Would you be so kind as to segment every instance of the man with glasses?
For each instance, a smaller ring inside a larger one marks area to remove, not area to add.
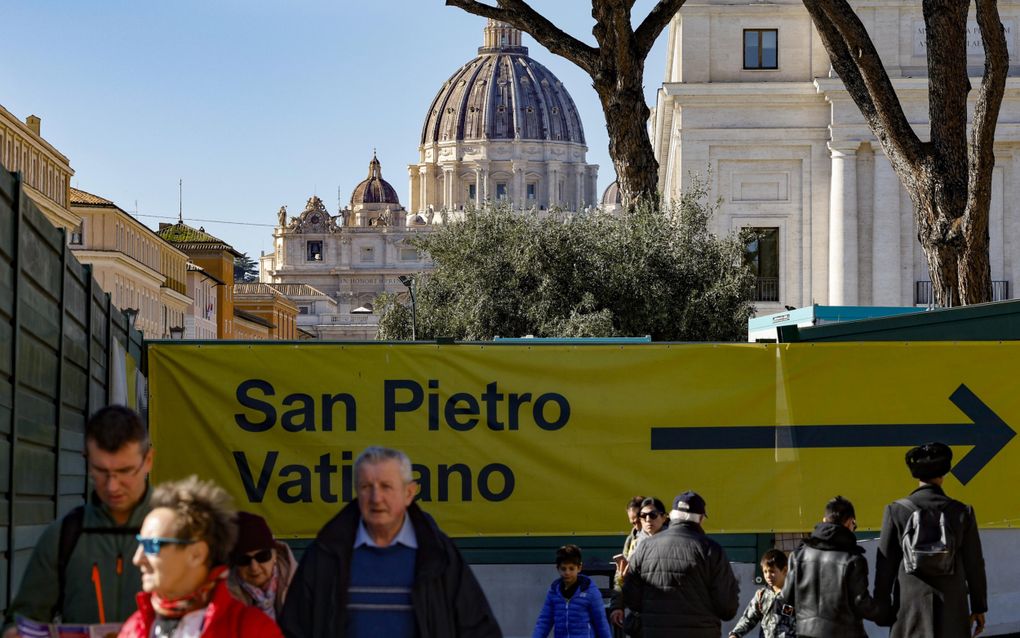
[[[153,455],[146,427],[137,413],[123,406],[108,406],[98,411],[85,425],[86,462],[93,489],[90,500],[47,527],[36,545],[17,594],[7,610],[3,638],[19,637],[14,621],[18,615],[41,622],[87,624],[123,622],[135,609],[135,596],[141,576],[139,569],[130,561],[137,547],[135,537],[148,510],[148,475],[152,467]]]
[[[689,491],[675,497],[668,528],[650,537],[642,539],[631,558],[629,572],[624,581],[623,597],[626,607],[640,614],[642,637],[647,638],[664,638],[678,636],[689,638],[718,638],[721,633],[721,621],[733,618],[738,611],[739,587],[727,557],[721,546],[705,534],[702,523],[707,516],[705,500],[695,492]]]
[[[857,528],[855,510],[852,502],[838,495],[827,503],[824,517],[801,547],[792,556],[788,573],[782,592],[783,600],[795,608],[797,634],[799,638],[867,638],[862,619],[877,621],[884,619],[888,609],[869,595],[868,568],[863,548],[859,547],[854,533]]]

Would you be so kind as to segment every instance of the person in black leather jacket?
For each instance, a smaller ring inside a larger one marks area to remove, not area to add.
[[[789,572],[782,593],[784,600],[796,608],[796,631],[799,638],[866,638],[863,620],[882,621],[888,616],[888,605],[882,605],[868,593],[868,568],[863,549],[858,546],[854,532],[857,523],[852,502],[838,495],[826,505],[825,517],[791,559]]]

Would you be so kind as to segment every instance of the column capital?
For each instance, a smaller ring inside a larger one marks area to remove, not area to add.
[[[855,156],[859,149],[861,144],[860,140],[833,140],[826,143],[829,149],[832,157],[843,156]]]

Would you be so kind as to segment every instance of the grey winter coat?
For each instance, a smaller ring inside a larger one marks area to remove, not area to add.
[[[867,563],[853,533],[844,526],[831,523],[819,523],[810,536],[791,558],[789,570],[782,592],[783,599],[796,608],[796,632],[802,638],[867,638],[862,619],[877,621],[885,617],[888,610],[869,595]]]
[[[623,602],[626,607],[641,613],[644,638],[718,638],[721,633],[721,621],[731,619],[737,614],[739,603],[739,587],[725,552],[719,544],[707,537],[699,525],[687,522],[673,524],[668,529],[641,541],[630,560],[630,567],[623,586]]]
[[[987,612],[987,585],[982,549],[974,512],[972,508],[945,495],[941,487],[929,484],[916,489],[908,498],[921,508],[940,508],[946,513],[957,546],[954,574],[926,580],[905,573],[902,566],[901,538],[907,521],[911,514],[907,507],[896,503],[889,504],[885,510],[876,566],[875,597],[891,602],[895,616],[889,638],[951,638],[971,636],[969,614]]]

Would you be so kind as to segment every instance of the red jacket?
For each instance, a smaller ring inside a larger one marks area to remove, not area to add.
[[[277,624],[257,608],[246,606],[231,595],[224,579],[216,585],[211,601],[208,606],[201,636],[205,638],[283,638]],[[117,638],[150,638],[155,615],[149,594],[142,592],[137,595],[138,610],[125,622]]]

